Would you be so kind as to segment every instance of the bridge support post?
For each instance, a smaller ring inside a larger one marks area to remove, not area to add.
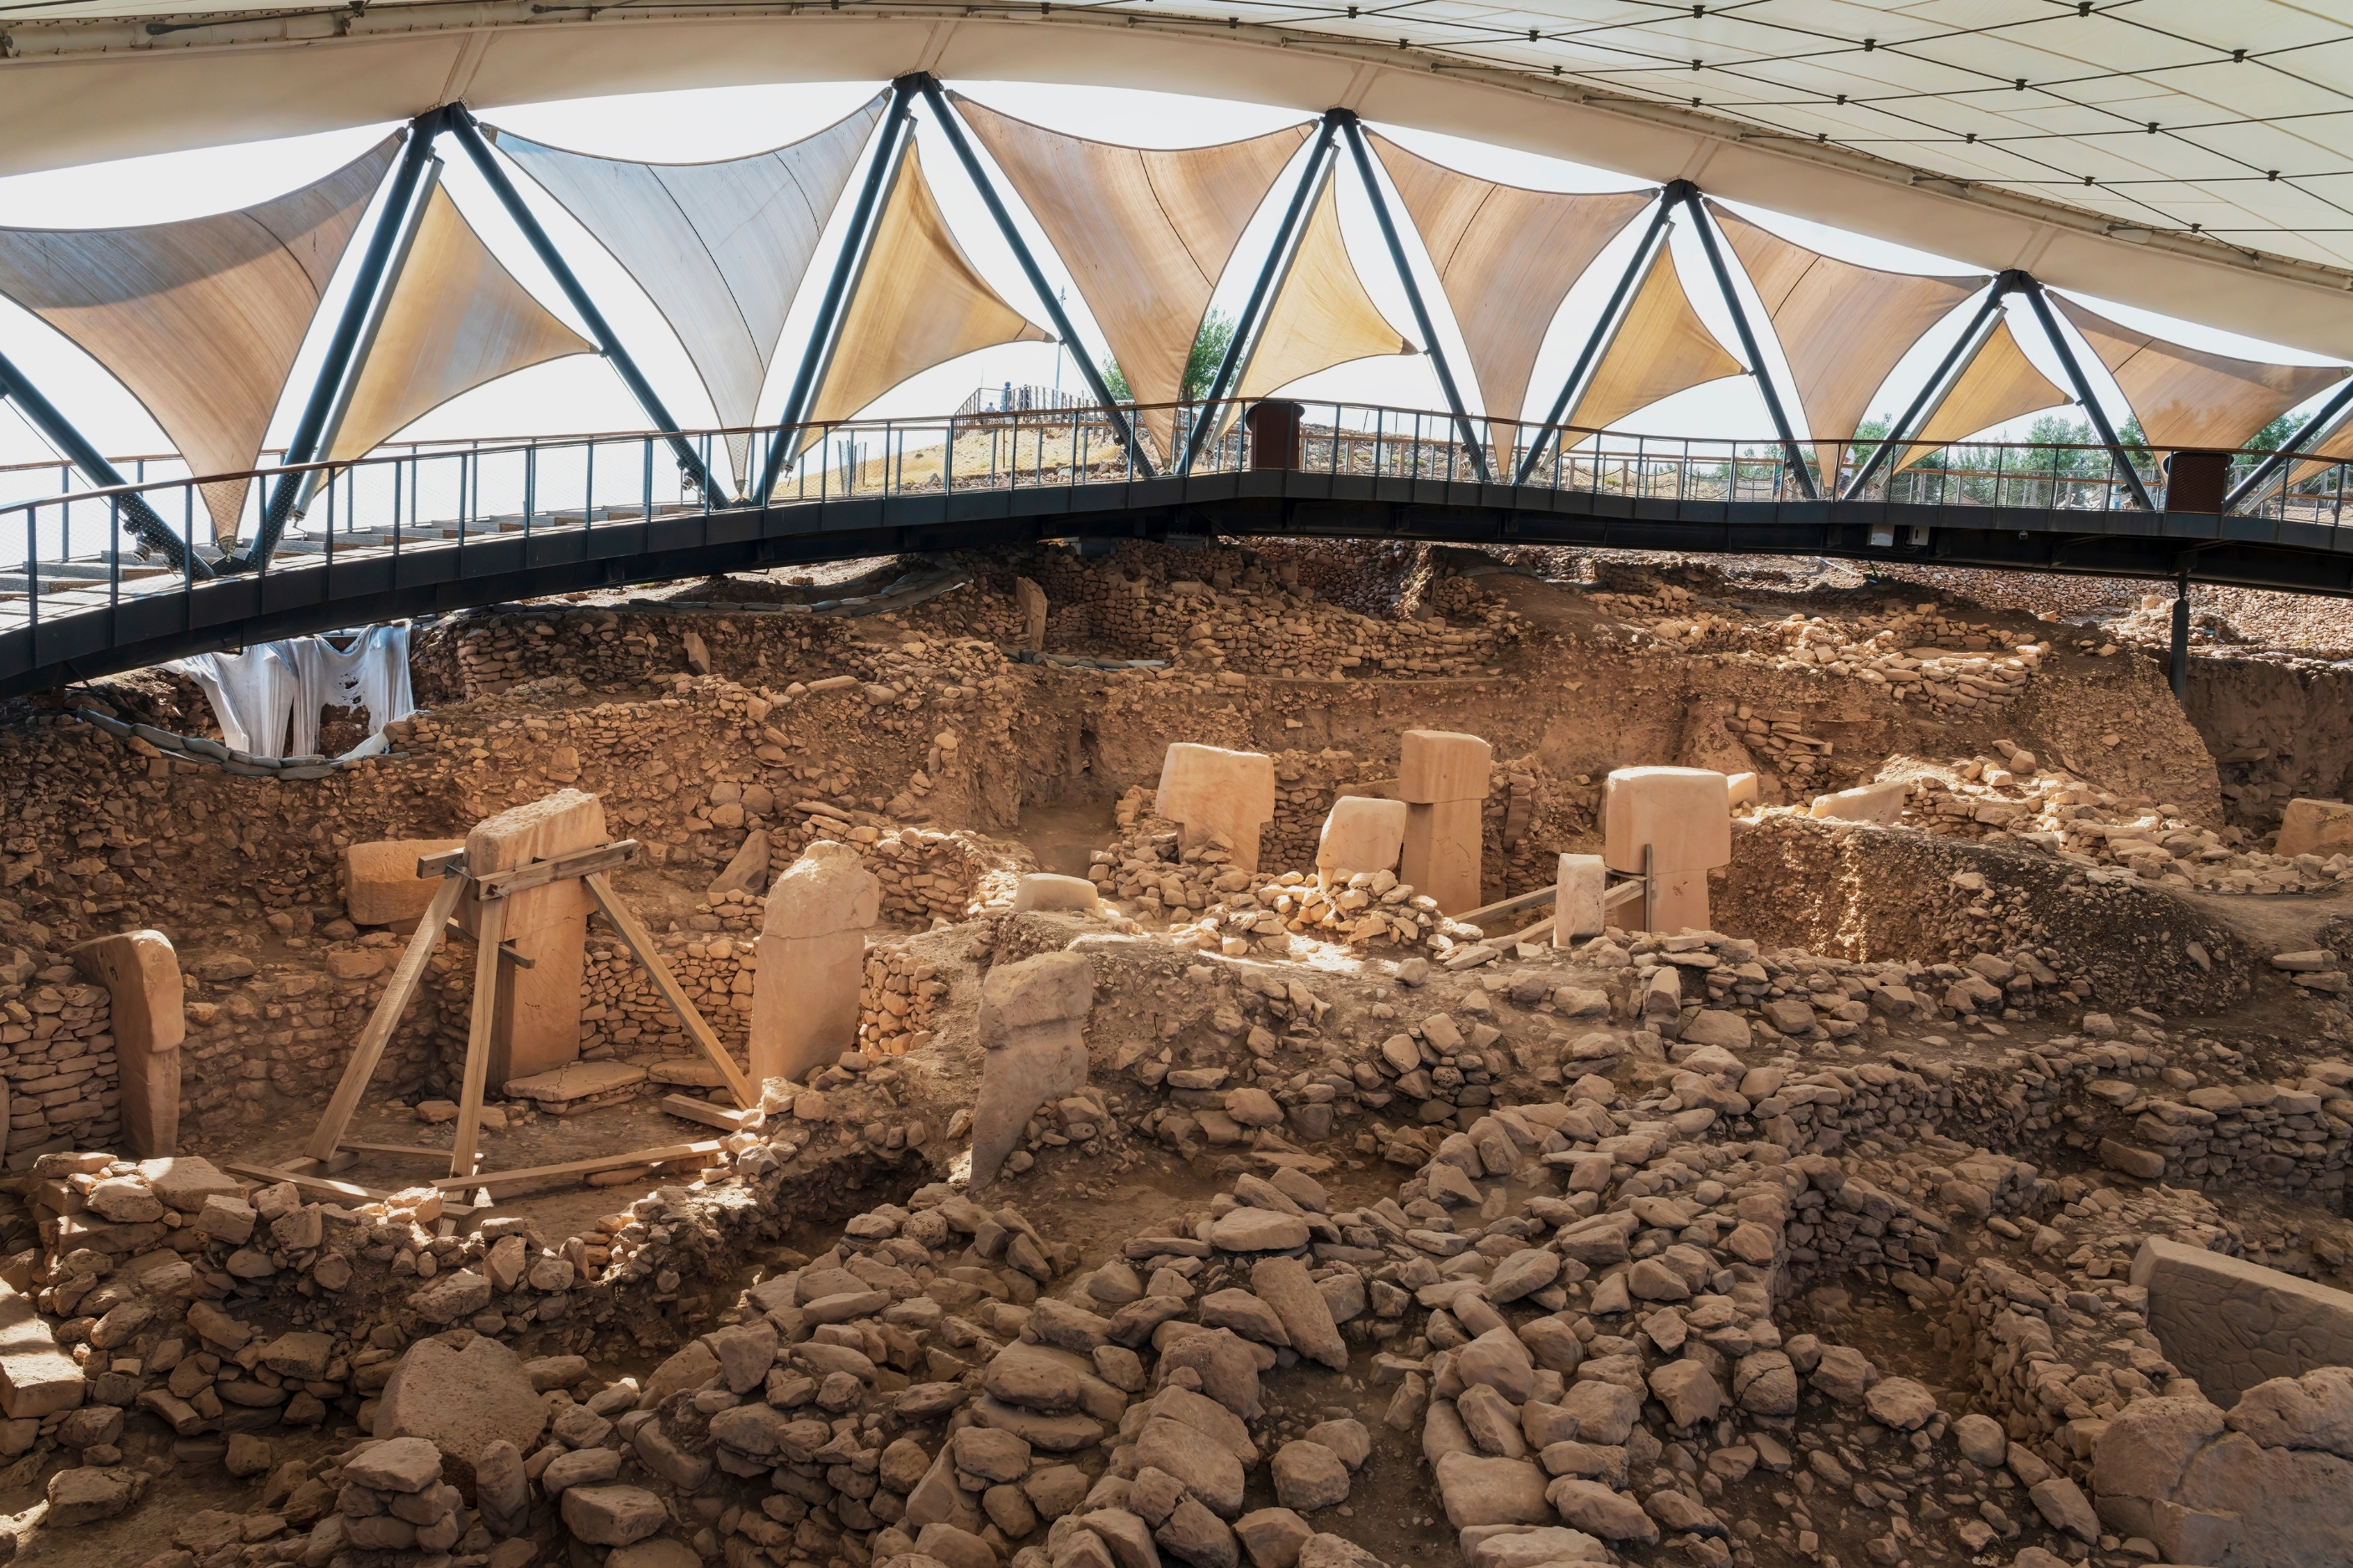
[[[130,482],[104,458],[11,361],[0,353],[0,400],[14,401],[31,425],[96,487],[126,487]],[[212,579],[213,569],[174,532],[139,495],[130,493],[121,499],[120,512],[127,529],[144,547],[164,557],[182,574],[192,579]]]
[[[1517,471],[1515,482],[1525,485],[1540,463],[1546,441],[1558,439],[1558,427],[1569,410],[1572,399],[1583,388],[1588,374],[1620,326],[1622,309],[1645,272],[1670,224],[1675,199],[1671,188],[1662,192],[1649,225],[1544,421],[1542,427]]]
[[[1187,475],[1204,443],[1219,424],[1219,407],[1239,378],[1246,363],[1263,308],[1278,279],[1287,271],[1293,239],[1311,198],[1318,188],[1337,128],[1337,118],[1326,111],[1294,191],[1188,434],[1177,470]]]
[[[727,504],[703,462],[531,210],[504,170],[498,164],[465,107],[455,103],[445,110],[448,130],[454,135],[581,318],[602,352],[638,402],[651,424],[664,434],[681,470],[691,479],[713,508]]]
[[[2093,390],[2078,359],[2064,336],[2039,282],[2028,276],[2018,288],[2027,297],[2048,340],[2068,374],[2071,383],[2090,420],[2121,471],[2133,498],[2145,511],[2154,512],[2158,510]]]
[[[1472,424],[1423,295],[1411,268],[1398,229],[1365,142],[1356,114],[1342,110],[1340,123],[1397,274],[1407,297],[1462,442],[1481,482],[1490,480],[1484,445]]]
[[[1808,468],[1745,310],[1739,299],[1695,184],[1678,181],[1682,199],[1689,210],[1702,245],[1755,378],[1800,491],[1809,501],[1821,499],[1813,476]]]
[[[2172,603],[2170,624],[2169,674],[2171,689],[2177,700],[2186,706],[2189,689],[2189,636],[2190,621],[2188,576],[2185,571],[2178,585],[2177,595]]]
[[[1032,288],[1108,418],[1116,437],[1132,455],[1134,468],[1146,479],[1155,477],[1155,468],[1125,415],[1122,412],[1053,290],[1048,285],[1033,254],[979,162],[936,79],[922,73],[913,79],[933,110],[942,130],[1019,264]]]

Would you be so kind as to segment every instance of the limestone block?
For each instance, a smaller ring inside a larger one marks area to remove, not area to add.
[[[1493,752],[1491,743],[1478,737],[1458,732],[1413,730],[1401,734],[1399,773],[1395,790],[1396,797],[1409,803],[1421,805],[1463,800],[1483,800],[1488,792]]]
[[[1601,856],[1565,853],[1558,858],[1553,946],[1562,948],[1603,932],[1605,922],[1602,901],[1607,881],[1607,864]]]
[[[506,898],[501,939],[533,966],[505,965],[494,1022],[488,1081],[529,1076],[578,1058],[580,1006],[589,895],[579,879],[565,879]],[[608,839],[601,801],[593,795],[566,788],[489,818],[474,826],[466,841],[467,868],[476,878],[604,844]],[[459,924],[470,932],[479,931],[480,904],[462,900],[459,906]]]
[[[1729,805],[1735,808],[1746,805],[1758,804],[1761,798],[1760,779],[1755,772],[1743,771],[1727,773],[1727,792]]]
[[[993,967],[983,981],[978,1032],[985,1052],[982,1083],[975,1110],[970,1184],[976,1191],[991,1182],[1019,1141],[1027,1121],[1042,1103],[1082,1089],[1087,1081],[1087,1050],[1082,1029],[1093,1001],[1093,968],[1085,957],[1063,951]]]
[[[799,1079],[855,1046],[866,934],[879,914],[881,886],[854,849],[830,840],[815,841],[776,881],[770,891],[762,936],[756,945],[754,1005],[749,1030],[750,1078],[756,1084],[775,1077]]]
[[[1022,618],[1023,626],[1019,647],[1031,651],[1042,651],[1047,626],[1049,601],[1042,588],[1033,581],[1025,577],[1018,577],[1015,588],[1017,605]]]
[[[34,1420],[82,1405],[87,1382],[79,1365],[57,1343],[49,1323],[41,1317],[31,1299],[0,1283],[0,1409],[9,1420]]]
[[[359,926],[383,926],[415,922],[424,914],[438,887],[439,879],[417,876],[417,859],[464,847],[463,839],[405,839],[352,844],[343,851],[340,872],[347,917]]]
[[[1475,797],[1409,805],[1398,868],[1399,879],[1435,900],[1440,911],[1452,916],[1480,907],[1482,900],[1482,857],[1484,822],[1482,802]]]
[[[2311,852],[2325,857],[2353,849],[2353,804],[2329,800],[2294,798],[2286,805],[2274,852],[2285,858]]]
[[[1613,771],[1606,779],[1602,809],[1606,860],[1613,871],[1638,873],[1643,869],[1643,847],[1651,847],[1651,868],[1662,872],[1703,871],[1727,864],[1731,858],[1728,784],[1725,774],[1702,770],[1659,766],[1641,766]]]
[[[109,989],[121,1097],[121,1112],[123,1143],[137,1159],[169,1156],[176,1145],[181,1079],[180,1047],[185,1037],[184,986],[176,955],[169,939],[158,931],[147,930],[108,936],[75,948],[73,954],[79,968]]]
[[[1901,780],[1874,784],[1814,797],[1810,815],[1817,820],[1838,820],[1888,825],[1898,822],[1910,795],[1910,785]]]
[[[2276,1377],[2295,1378],[2323,1365],[2353,1363],[2353,1295],[2250,1262],[2159,1237],[2145,1239],[2131,1268],[2130,1282],[2149,1290],[2148,1321],[2166,1354],[2217,1404],[2227,1407],[2257,1384]]]
[[[765,829],[755,829],[747,836],[719,876],[709,884],[704,900],[714,906],[724,901],[729,891],[739,891],[754,898],[765,892],[770,867],[771,843]]]
[[[1401,853],[1410,808],[1405,801],[1365,796],[1344,796],[1334,803],[1319,837],[1315,863],[1319,880],[1328,886],[1335,876],[1395,869]]]
[[[1087,879],[1056,874],[1034,873],[1019,877],[1012,907],[1014,912],[1048,910],[1094,910],[1100,906],[1100,895],[1094,884]]]
[[[1232,751],[1180,742],[1168,747],[1155,797],[1155,813],[1180,825],[1180,850],[1191,850],[1221,835],[1231,846],[1232,864],[1250,872],[1257,871],[1261,828],[1275,814],[1275,779],[1272,759],[1262,753]]]
[[[475,1337],[460,1351],[438,1337],[420,1340],[406,1351],[379,1394],[373,1435],[380,1438],[419,1437],[429,1441],[441,1452],[445,1476],[471,1500],[476,1459],[494,1443],[512,1443],[518,1450],[533,1447],[547,1422],[548,1413],[520,1358],[498,1340]]]

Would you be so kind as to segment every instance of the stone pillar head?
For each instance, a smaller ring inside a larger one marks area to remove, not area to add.
[[[855,1045],[867,932],[879,915],[881,886],[854,848],[833,841],[815,841],[775,882],[769,893],[757,953],[748,1049],[752,1081],[797,1078],[832,1061]]]
[[[1070,910],[1092,912],[1100,908],[1100,892],[1093,882],[1084,878],[1048,873],[1029,873],[1019,877],[1011,910],[1015,912],[1036,910]]]
[[[1493,748],[1484,739],[1464,733],[1417,730],[1403,731],[1396,798],[1412,804],[1432,804],[1459,800],[1482,800],[1488,793]]]
[[[1610,869],[1630,873],[1643,871],[1646,845],[1654,880],[1648,898],[1651,929],[1670,933],[1687,929],[1709,929],[1707,873],[1731,860],[1729,785],[1725,773],[1662,765],[1615,770],[1606,779],[1603,801],[1604,857]]]
[[[1558,858],[1553,946],[1559,949],[1602,933],[1606,923],[1602,902],[1607,882],[1607,865],[1602,856],[1564,853]]]
[[[185,1034],[184,982],[172,942],[161,931],[144,930],[109,936],[80,944],[70,953],[79,970],[108,988],[111,999],[111,1030],[115,1043],[122,1141],[136,1158],[148,1159],[170,1156],[175,1149],[180,1102],[181,1075],[180,1047]],[[6,1129],[0,1126],[0,1153],[6,1152]]]
[[[1343,796],[1334,803],[1319,837],[1315,863],[1319,884],[1329,886],[1335,880],[1358,872],[1374,873],[1395,868],[1403,847],[1410,807],[1405,801],[1367,796]]]
[[[1257,872],[1261,827],[1274,816],[1275,781],[1272,759],[1267,754],[1231,751],[1196,743],[1179,742],[1168,746],[1155,799],[1155,814],[1180,824],[1180,850],[1192,851],[1221,835],[1230,845],[1231,863],[1247,871]]]
[[[532,963],[530,968],[502,965],[488,1068],[491,1084],[533,1076],[579,1059],[580,1001],[590,896],[579,879],[565,879],[508,897],[501,923],[501,942]],[[567,788],[487,818],[474,826],[466,839],[467,868],[476,878],[607,843],[606,818],[598,796]],[[457,907],[462,929],[479,934],[483,903],[462,899]]]
[[[977,1190],[994,1180],[1036,1110],[1050,1099],[1074,1092],[1087,1082],[1088,1061],[1082,1026],[1092,1008],[1093,966],[1082,956],[1063,951],[992,968],[984,979],[977,1025],[985,1054],[982,1084],[975,1111],[970,1185]]]

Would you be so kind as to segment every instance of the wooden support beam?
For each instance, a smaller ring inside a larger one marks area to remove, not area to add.
[[[343,1074],[304,1152],[309,1159],[323,1163],[331,1160],[400,1019],[419,982],[423,969],[465,886],[462,877],[446,875],[396,966],[384,995],[354,1048]]]
[[[1557,895],[1556,886],[1549,886],[1537,890],[1498,901],[1451,918],[1461,923],[1477,924],[1483,919],[1535,907],[1554,901]]]
[[[1640,898],[1647,887],[1647,882],[1638,878],[1608,889],[1602,897],[1601,907],[1605,910]]]
[[[638,841],[627,839],[560,855],[510,870],[489,873],[475,879],[478,900],[487,902],[557,881],[603,872],[635,862],[638,855]]]
[[[502,900],[481,904],[477,919],[478,951],[464,1077],[456,1139],[449,1167],[451,1176],[472,1181],[481,1111],[496,1022],[498,993],[501,976],[499,952],[506,906]]]
[[[723,1151],[720,1141],[711,1140],[607,1155],[556,1164],[435,1179],[431,1184],[445,1190],[476,1186],[493,1187],[517,1182],[583,1174],[640,1164],[649,1165],[717,1154]]]
[[[355,1184],[256,1163],[225,1162],[223,1167],[228,1173],[270,1183],[291,1183],[301,1194],[352,1202],[381,1201],[388,1197],[387,1194]]]
[[[346,1140],[340,1146],[344,1150],[373,1153],[424,1158],[438,1162],[446,1162],[450,1152],[448,1149],[428,1146],[383,1143]]]
[[[419,858],[417,863],[417,877],[421,879],[448,875],[453,872],[462,875],[465,869],[466,853],[462,847]]]
[[[586,873],[583,879],[605,916],[623,938],[692,1038],[722,1074],[740,1107],[749,1110],[758,1105],[758,1094],[741,1068],[737,1068],[662,961],[650,934],[624,904],[601,872]]]
[[[756,1109],[729,1110],[708,1101],[682,1094],[671,1094],[661,1100],[660,1108],[671,1115],[734,1131],[758,1121],[762,1113]]]
[[[501,943],[499,949],[501,957],[517,967],[527,970],[535,969],[536,961],[519,952],[512,943]],[[461,925],[452,919],[445,927],[445,934],[471,942],[474,934],[465,931]]]

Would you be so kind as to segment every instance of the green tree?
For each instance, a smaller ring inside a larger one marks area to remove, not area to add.
[[[1218,366],[1233,340],[1234,322],[1221,312],[1212,310],[1206,315],[1190,350],[1179,394],[1181,401],[1196,400],[1208,395]],[[1103,377],[1114,400],[1124,403],[1136,400],[1128,383],[1115,361],[1107,358],[1100,364]]]

